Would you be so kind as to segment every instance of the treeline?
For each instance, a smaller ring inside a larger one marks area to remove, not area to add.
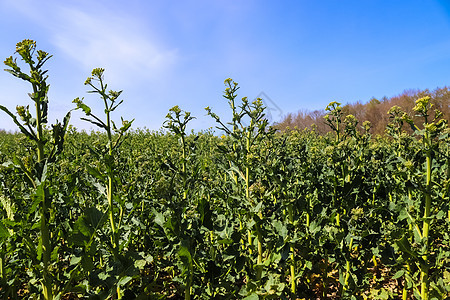
[[[416,100],[427,96],[431,97],[431,102],[435,108],[442,112],[445,119],[450,121],[450,91],[449,87],[437,88],[431,92],[429,89],[421,90],[406,90],[401,94],[390,98],[384,97],[381,99],[372,98],[369,102],[363,103],[359,101],[353,104],[347,104],[341,108],[344,116],[351,115],[355,116],[359,123],[361,130],[363,122],[369,121],[371,125],[370,133],[375,134],[384,134],[386,127],[390,120],[388,112],[392,107],[397,106],[403,111],[412,116],[416,115],[413,110]],[[277,128],[283,131],[297,129],[302,130],[306,128],[314,128],[318,133],[323,134],[328,132],[332,129],[326,123],[324,117],[327,113],[325,110],[317,110],[311,111],[305,110],[301,110],[296,113],[290,113],[280,122],[276,124]],[[411,132],[409,125],[405,122],[404,129]]]

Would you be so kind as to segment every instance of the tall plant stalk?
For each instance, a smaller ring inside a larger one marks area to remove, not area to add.
[[[433,106],[430,102],[431,98],[427,96],[416,100],[416,106],[412,109],[415,111],[417,116],[423,118],[424,121],[422,130],[419,130],[410,117],[405,114],[403,118],[416,132],[422,135],[423,149],[426,158],[425,167],[425,174],[426,172],[424,195],[425,201],[423,211],[423,219],[421,236],[424,249],[422,257],[423,262],[421,263],[420,270],[420,295],[423,300],[428,300],[430,287],[429,276],[429,265],[430,245],[429,241],[430,235],[432,215],[431,214],[431,210],[433,202],[432,195],[432,175],[433,154],[435,150],[434,139],[439,133],[443,131],[446,125],[446,121],[442,119],[437,121],[443,114],[438,110],[435,110],[434,120],[429,123],[430,110]]]
[[[115,206],[114,201],[116,189],[115,184],[117,175],[115,169],[115,165],[114,158],[117,150],[124,140],[125,134],[131,126],[133,121],[129,121],[121,119],[122,123],[122,127],[117,127],[110,115],[124,100],[117,101],[123,91],[115,91],[111,90],[107,91],[107,84],[104,83],[104,69],[100,68],[95,68],[85,82],[85,85],[89,85],[92,89],[89,93],[95,93],[100,95],[104,105],[106,118],[105,122],[99,117],[93,114],[91,108],[84,103],[83,99],[77,98],[72,101],[77,105],[77,109],[81,109],[88,118],[80,118],[89,122],[106,131],[108,141],[104,148],[100,150],[103,162],[103,168],[107,170],[94,170],[93,172],[99,180],[106,179],[106,195],[108,207],[108,217],[111,229],[110,236],[112,253],[115,261],[119,261],[120,249],[119,250],[120,228],[121,220],[123,216],[123,207],[119,202],[119,216],[117,217],[115,211]],[[120,299],[122,295],[119,286],[117,288],[117,297]]]
[[[426,153],[426,175],[425,196],[424,219],[423,224],[422,235],[425,241],[425,246],[427,250],[422,257],[426,265],[428,264],[429,236],[430,224],[431,221],[430,216],[432,198],[431,197],[431,167],[432,163],[431,150],[427,150]],[[427,266],[421,270],[421,296],[423,300],[428,300],[428,293],[429,287],[428,272],[429,270]],[[429,139],[428,133],[425,133],[424,139]]]
[[[186,142],[186,127],[189,122],[194,119],[189,112],[182,111],[177,105],[171,108],[166,116],[166,121],[163,126],[168,129],[178,137],[181,145],[182,155],[181,159],[182,181],[182,207],[188,207],[188,196],[187,167],[188,154]],[[192,260],[193,254],[190,247],[186,247],[189,254],[183,254],[184,257],[188,257],[187,266],[188,273],[186,277],[184,293],[185,297],[185,300],[190,300],[192,295],[192,286],[194,278],[194,270]],[[211,231],[210,238],[211,245],[213,241],[213,234]]]
[[[254,236],[256,233],[256,253],[257,251],[256,263],[253,267],[256,271],[256,277],[257,285],[261,284],[263,269],[263,233],[260,220],[263,219],[262,209],[256,204],[263,199],[255,199],[255,195],[251,194],[252,186],[256,181],[255,172],[252,168],[254,164],[254,159],[255,155],[254,150],[259,144],[275,132],[268,128],[268,121],[264,117],[264,107],[260,98],[250,103],[247,97],[242,98],[241,104],[237,107],[235,103],[236,93],[239,88],[229,77],[225,82],[226,87],[224,96],[227,100],[232,110],[232,121],[227,123],[233,127],[229,129],[208,107],[206,109],[209,115],[213,117],[220,126],[216,127],[226,133],[231,137],[233,144],[227,155],[233,176],[239,175],[242,183],[241,187],[243,191],[242,197],[246,200],[246,204],[252,209],[260,208],[258,211],[253,211],[248,217],[256,221],[253,228],[247,228],[247,242],[248,246],[247,251],[251,257],[253,254]],[[244,119],[248,120],[250,124],[244,124]],[[234,183],[239,183],[236,179]],[[240,153],[240,149],[244,155]]]
[[[291,258],[290,267],[290,278],[291,292],[295,297],[296,291],[296,285],[295,258],[295,252],[294,243],[290,242],[290,260]],[[293,226],[294,222],[294,213],[293,204],[288,205],[288,217],[289,221]],[[309,221],[307,218],[307,223],[309,223]],[[306,226],[309,227],[309,224]]]
[[[30,83],[33,90],[29,95],[35,106],[35,117],[30,113],[29,106],[22,106],[18,105],[16,109],[21,121],[4,106],[0,106],[0,109],[7,113],[25,136],[34,143],[37,158],[33,167],[29,170],[23,163],[19,163],[18,168],[24,173],[35,192],[35,196],[39,202],[40,230],[39,252],[41,255],[37,258],[42,261],[42,266],[32,266],[41,271],[42,276],[41,281],[43,294],[43,298],[47,300],[52,300],[58,292],[54,286],[51,271],[51,267],[52,261],[51,257],[52,247],[51,235],[49,225],[49,218],[51,206],[51,200],[48,194],[47,181],[47,166],[55,161],[58,155],[61,153],[64,141],[64,137],[70,117],[70,112],[66,114],[63,124],[56,122],[51,133],[52,138],[49,142],[44,135],[44,127],[47,123],[48,105],[48,95],[49,86],[46,81],[48,77],[42,67],[51,57],[47,52],[40,50],[36,50],[36,42],[29,40],[24,40],[16,44],[16,53],[18,53],[29,69],[29,74],[24,73],[12,56],[6,59],[4,63],[9,67],[6,71],[19,78]],[[50,144],[50,151],[46,152],[46,144]]]

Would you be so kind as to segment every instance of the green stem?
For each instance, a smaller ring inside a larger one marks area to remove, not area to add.
[[[113,195],[113,191],[112,193],[113,187],[113,181],[111,176],[108,176],[108,186],[107,197],[109,209],[108,208],[109,213],[109,217],[111,226],[112,233],[111,240],[114,250],[117,246],[117,242],[116,231],[117,231],[114,218],[113,209],[113,200],[112,202]]]
[[[296,282],[295,275],[296,277],[295,268],[295,261],[294,244],[292,243],[290,244],[291,260],[290,270],[291,276],[291,291],[294,296],[295,296],[296,292]],[[291,203],[288,207],[288,211],[289,221],[292,225],[294,223],[293,210],[293,206]],[[307,218],[309,218],[309,214],[307,214]],[[307,223],[309,223],[309,220],[307,220]]]
[[[338,143],[340,139],[339,124],[339,120],[337,120],[336,125],[336,131],[337,135],[336,136],[336,142]]]
[[[450,158],[449,153],[450,147],[447,146],[447,158],[448,156],[447,161],[447,180],[450,180]],[[448,210],[448,220],[450,223],[450,207]],[[446,193],[448,193],[448,186],[447,184],[447,189]]]
[[[210,231],[210,235],[209,239],[210,237],[210,241],[211,247],[215,247],[214,246],[214,231]],[[215,253],[215,249],[213,248],[212,248],[213,252],[214,253]]]
[[[49,300],[53,299],[52,285],[52,281],[49,273],[50,257],[51,252],[50,241],[50,236],[47,219],[48,209],[48,205],[47,200],[45,196],[45,186],[44,189],[44,195],[41,204],[41,215],[40,226],[42,245],[43,274],[43,279],[42,283],[44,299]],[[43,163],[45,155],[44,150],[44,140],[42,126],[42,114],[40,104],[41,106],[41,99],[34,99],[36,108],[36,118],[37,140],[36,139],[37,147],[37,151],[38,163]],[[34,95],[38,95],[38,88],[34,83],[33,85]]]
[[[37,137],[36,144],[37,142],[38,152],[37,154],[38,158],[38,163],[42,162],[44,158],[44,141],[42,127],[42,121],[41,116],[42,118],[41,105],[41,99],[37,98],[38,99],[32,99],[35,101],[36,111],[36,121]],[[34,85],[33,83],[33,89],[35,97],[39,97],[38,94],[38,88],[35,83]],[[34,71],[34,69],[30,64],[30,66]]]
[[[246,159],[245,178],[245,190],[246,198],[250,203],[250,187],[249,183],[250,179],[249,160],[249,157],[251,132],[249,131],[246,138],[246,145],[247,155]],[[252,248],[253,240],[251,230],[248,230],[248,238],[249,250],[249,254],[252,255],[252,251],[251,246]],[[259,246],[260,240],[258,237],[258,253],[259,251]],[[258,228],[257,231],[257,235],[259,235],[258,232]],[[259,257],[258,255],[258,259],[259,261]]]
[[[429,243],[428,241],[430,225],[431,198],[431,167],[432,163],[431,150],[427,150],[426,157],[426,171],[427,169],[426,182],[425,207],[424,216],[422,235],[425,243],[425,253],[422,257],[424,261],[425,266],[421,269],[421,296],[423,300],[428,300],[429,281],[428,276],[428,265],[427,267],[428,259],[428,247]],[[427,141],[429,138],[427,132],[424,137]]]
[[[181,135],[182,151],[182,156],[183,160],[182,165],[183,183],[183,190],[184,188],[183,195],[183,200],[186,200],[187,198],[187,191],[186,186],[187,178],[186,169],[187,171],[186,160],[186,149],[184,135]]]
[[[2,285],[6,283],[5,272],[4,273],[5,267],[5,259],[6,259],[5,255],[6,249],[5,245],[2,245],[2,251],[0,261],[0,277],[2,284]]]
[[[291,275],[291,291],[294,296],[296,293],[296,282],[295,275],[296,277],[295,268],[295,260],[294,245],[292,244],[290,245],[291,259],[290,271]]]
[[[109,217],[111,226],[111,240],[114,251],[116,250],[118,242],[117,230],[114,217],[113,202],[113,195],[114,187],[112,175],[108,173],[108,183],[107,196]],[[108,153],[111,159],[112,158],[113,150],[113,142],[111,128],[111,124],[110,111],[108,107],[107,99],[106,95],[102,94],[104,102],[106,115],[106,129],[108,140]],[[100,79],[101,90],[104,92],[105,88],[102,80]],[[116,253],[113,254],[116,255]]]
[[[189,263],[189,272],[185,288],[185,300],[190,300],[191,298],[192,289],[193,275],[193,264],[191,260]]]
[[[239,223],[239,229],[241,233],[243,229],[243,227],[242,220],[240,216],[239,220],[240,218]],[[240,242],[241,242],[242,249],[244,252],[245,248],[245,242],[243,238],[241,238]]]
[[[47,209],[46,200],[45,197],[43,200],[41,214],[41,226],[40,230],[41,230],[42,245],[43,267],[43,289],[44,299],[49,300],[53,299],[52,287],[52,283],[51,278],[49,274],[50,256],[51,251],[50,244],[50,238],[49,229],[47,224],[46,213]]]
[[[346,269],[344,279],[344,283],[342,289],[342,293],[344,294],[347,289],[350,273],[349,274],[350,268],[350,262],[347,258],[346,263]]]
[[[351,238],[350,241],[348,249],[349,251],[349,256],[346,260],[346,269],[345,273],[344,282],[342,290],[344,292],[347,290],[349,278],[350,276],[350,260],[351,256],[350,255],[352,250],[353,244],[353,238]]]
[[[247,234],[249,249],[248,248],[249,252],[249,255],[252,255],[252,249],[251,249],[253,242],[251,231],[252,230],[248,229]]]
[[[250,249],[251,243],[251,235],[249,230],[248,232],[248,238],[249,248],[248,246],[249,251],[249,255],[251,255],[251,247]],[[240,239],[241,243],[242,251],[245,251],[246,247],[245,246],[245,242],[243,238]],[[239,219],[240,227],[240,232],[244,231],[243,230],[242,218],[243,217],[239,216],[240,220]],[[247,282],[249,281],[249,276],[248,272],[246,276]]]
[[[378,272],[377,268],[378,270],[378,265],[377,260],[375,255],[373,255],[372,258],[372,260],[374,268],[373,280],[375,283],[377,278],[376,276],[377,270]]]
[[[405,276],[403,289],[402,296],[402,300],[407,300],[408,298],[408,291],[407,284],[408,286],[407,277]],[[411,274],[411,266],[409,262],[408,262],[406,266],[407,270],[407,273]]]
[[[408,298],[408,293],[406,283],[406,281],[403,287],[402,294],[402,300],[407,300]]]
[[[258,250],[257,265],[258,263],[257,272],[257,277],[256,275],[257,281],[260,281],[262,277],[263,266],[262,265],[263,256],[262,255],[263,253],[261,239],[262,241],[262,236],[260,232],[260,229],[258,229],[258,240],[257,244]]]
[[[191,299],[191,295],[190,276],[192,275],[189,275],[189,278],[187,284],[186,282],[185,293],[185,300],[189,300]]]

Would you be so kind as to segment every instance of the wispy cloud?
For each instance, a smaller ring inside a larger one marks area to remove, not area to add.
[[[134,80],[139,77],[150,78],[160,75],[177,61],[177,50],[166,50],[145,36],[145,30],[140,29],[138,23],[128,18],[106,13],[100,16],[69,8],[61,8],[59,18],[64,22],[60,29],[54,31],[54,42],[57,47],[84,66],[90,68],[102,66],[111,70],[108,74],[113,82],[120,77],[122,81],[126,78]]]
[[[156,79],[172,68],[178,59],[178,49],[169,49],[160,43],[150,29],[145,27],[144,22],[132,16],[122,14],[117,9],[113,11],[108,9],[106,5],[100,7],[98,3],[95,8],[91,3],[85,11],[80,4],[76,7],[57,1],[50,1],[43,5],[39,2],[24,0],[15,0],[12,5],[20,12],[28,17],[32,18],[49,32],[49,42],[53,44],[66,55],[75,61],[84,69],[90,70],[96,67],[103,67],[107,69],[108,79],[111,83],[120,81],[122,85],[140,80]]]

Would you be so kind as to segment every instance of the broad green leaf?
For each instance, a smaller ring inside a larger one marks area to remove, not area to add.
[[[117,286],[121,287],[121,286],[125,285],[132,280],[132,277],[128,276],[124,276],[126,277],[122,277],[117,284]]]
[[[101,226],[106,219],[106,215],[100,211],[95,207],[90,207],[85,210],[84,219],[87,225],[93,230],[95,230]]]
[[[82,259],[82,257],[80,256],[73,256],[70,261],[70,265],[77,265]]]
[[[242,299],[245,300],[259,300],[259,297],[256,293],[252,293],[252,294]]]
[[[102,182],[105,180],[105,175],[101,174],[99,170],[88,165],[86,165],[86,169],[87,169],[89,174],[93,176]]]
[[[396,272],[392,278],[392,280],[398,279],[398,278],[402,277],[405,273],[405,271],[404,270],[400,270]]]

